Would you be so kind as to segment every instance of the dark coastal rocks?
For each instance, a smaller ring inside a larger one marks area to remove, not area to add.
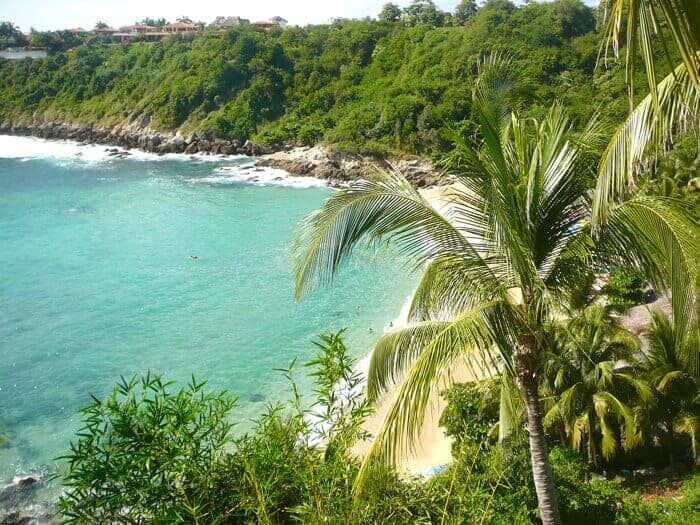
[[[15,476],[10,483],[0,486],[0,503],[3,502],[10,501],[18,497],[18,493],[38,488],[43,483],[41,475],[37,474],[27,474],[29,475]]]
[[[33,525],[58,523],[56,501],[41,501],[41,497],[37,490],[45,485],[43,473],[31,473],[25,475],[15,476],[10,483],[0,486],[0,525]]]
[[[331,181],[331,185],[343,185],[351,181],[370,177],[377,167],[392,167],[400,171],[415,187],[422,188],[450,182],[425,159],[411,156],[382,159],[333,151],[320,147],[293,147],[290,143],[276,150],[247,140],[242,144],[236,139],[228,140],[214,137],[206,133],[183,134],[157,131],[149,127],[152,118],[142,115],[127,125],[115,126],[70,123],[55,121],[16,123],[5,121],[0,124],[0,133],[6,134],[35,136],[48,139],[70,139],[85,143],[110,145],[109,155],[115,158],[122,158],[129,154],[127,150],[134,148],[161,155],[170,154],[201,154],[263,156],[255,162],[257,166],[279,168],[298,176],[309,176]]]
[[[53,503],[51,504],[35,504],[27,505],[19,509],[14,509],[7,511],[0,510],[0,525],[52,525],[62,523],[58,516],[57,504]]]
[[[48,139],[68,139],[86,143],[101,144],[129,149],[136,148],[157,154],[178,153],[192,154],[199,153],[230,155],[238,154],[251,155],[270,151],[249,141],[243,145],[237,140],[216,139],[195,134],[185,136],[178,133],[160,132],[147,127],[151,118],[141,117],[130,125],[124,126],[100,126],[89,124],[79,124],[51,121],[14,124],[6,120],[0,124],[0,133],[16,135],[33,136]]]

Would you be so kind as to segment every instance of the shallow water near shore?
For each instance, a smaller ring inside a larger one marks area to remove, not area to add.
[[[120,377],[150,370],[182,382],[194,374],[215,389],[226,389],[241,398],[235,413],[242,429],[272,401],[285,399],[290,389],[279,371],[294,359],[302,364],[314,355],[313,338],[323,331],[348,327],[347,342],[358,359],[367,353],[385,325],[397,314],[415,282],[402,263],[385,254],[359,253],[346,267],[333,287],[319,290],[295,304],[289,245],[297,220],[318,207],[330,191],[318,180],[291,178],[276,170],[254,171],[248,158],[158,157],[142,153],[120,158],[100,147],[0,136],[0,415],[0,425],[9,436],[9,446],[0,449],[0,481],[41,466],[54,468],[54,458],[64,452],[79,423],[75,410],[89,402],[91,394],[103,397]],[[300,366],[297,374],[302,386],[309,385]]]

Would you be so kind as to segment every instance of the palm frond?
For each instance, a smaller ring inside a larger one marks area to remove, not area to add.
[[[414,293],[408,317],[411,322],[435,319],[450,319],[481,302],[494,300],[498,297],[504,297],[510,284],[502,280],[497,272],[497,267],[501,260],[497,256],[484,258],[475,254],[469,257],[446,254],[433,259],[424,272]]]
[[[543,417],[543,425],[545,428],[549,428],[559,421],[566,421],[561,411],[561,407],[558,403],[554,403],[551,407]]]
[[[617,129],[607,146],[599,163],[597,184],[595,189],[591,219],[594,233],[598,232],[603,226],[612,208],[626,198],[635,187],[635,176],[653,156],[654,151],[668,146],[674,134],[681,129],[688,121],[697,119],[700,106],[700,92],[695,88],[685,65],[680,65],[660,82],[656,90],[658,94],[658,105],[654,105],[654,100],[651,94],[644,98]]]
[[[697,327],[689,327],[692,329],[685,331],[679,331],[675,329],[674,324],[666,315],[659,311],[651,312],[652,324],[647,336],[650,346],[650,350],[647,356],[647,366],[653,383],[659,383],[664,375],[674,370],[683,370],[697,379],[700,378],[700,356]]]
[[[623,423],[625,432],[625,439],[624,441],[626,448],[631,449],[642,441],[634,414],[631,408],[609,392],[598,392],[593,395],[594,408],[597,420],[603,437],[602,442],[602,451],[604,456],[609,459],[614,454],[617,449],[617,436],[614,428],[611,424],[611,420]]]
[[[689,330],[697,330],[696,284],[698,280],[698,262],[700,258],[700,245],[698,228],[679,211],[675,202],[667,199],[640,196],[627,201],[612,210],[600,240],[600,246],[611,262],[618,261],[632,265],[659,290],[670,290],[675,331],[680,338],[684,338]]]
[[[658,38],[665,46],[667,41],[672,42],[679,54],[684,66],[691,74],[691,79],[696,90],[700,91],[700,61],[697,54],[700,49],[700,32],[697,22],[700,18],[700,7],[696,0],[613,0],[612,4],[605,14],[605,35],[599,57],[607,56],[607,50],[612,48],[615,57],[619,57],[623,38],[626,47],[625,58],[628,84],[632,93],[635,64],[638,51],[641,52],[653,99],[657,97],[654,88],[656,84],[656,71],[657,65],[654,57],[653,42]]]
[[[593,430],[589,428],[589,419],[587,413],[575,418],[570,426],[571,440],[573,450],[578,450],[581,444],[584,432],[588,429],[589,435]]]
[[[494,320],[498,319],[511,318],[514,326],[516,317],[513,307],[505,303],[485,303],[467,312],[443,328],[419,354],[405,375],[393,398],[380,430],[364,459],[356,481],[356,489],[360,490],[369,478],[369,474],[377,464],[395,465],[398,457],[412,450],[421,429],[430,396],[451,364],[458,358],[468,358],[468,352],[488,353],[496,351],[494,345],[498,338],[497,333],[503,334],[503,327],[494,327]]]
[[[357,244],[364,240],[370,243],[384,239],[392,241],[399,245],[404,255],[418,266],[439,255],[446,254],[472,253],[472,249],[461,234],[442,216],[397,172],[377,173],[378,181],[358,181],[346,189],[336,192],[328,198],[320,209],[303,220],[298,227],[292,246],[297,298],[317,285],[329,283],[337,271],[342,260],[348,257]]]
[[[499,407],[498,436],[499,442],[502,442],[514,433],[521,423],[524,417],[525,408],[523,399],[512,374],[503,374],[501,383]]]
[[[425,348],[446,328],[451,324],[446,321],[426,321],[395,329],[382,336],[376,344],[372,352],[368,370],[367,385],[367,395],[370,400],[374,400],[397,381]]]

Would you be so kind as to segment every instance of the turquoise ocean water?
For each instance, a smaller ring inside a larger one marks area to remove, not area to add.
[[[347,340],[356,358],[366,354],[386,324],[398,314],[415,281],[405,273],[405,266],[384,254],[360,253],[348,264],[333,287],[319,290],[295,304],[288,248],[296,221],[319,206],[330,190],[310,180],[288,178],[281,172],[244,169],[250,159],[194,159],[136,154],[124,159],[108,157],[104,147],[0,136],[0,424],[9,435],[9,446],[0,449],[0,481],[40,466],[54,466],[53,458],[64,452],[79,422],[74,412],[91,398],[108,392],[120,376],[150,370],[182,382],[193,374],[241,397],[235,417],[249,421],[271,401],[286,398],[290,389],[277,369],[296,359],[301,363],[313,357],[312,339],[322,331],[348,327]]]

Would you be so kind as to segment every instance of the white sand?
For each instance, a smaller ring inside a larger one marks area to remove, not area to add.
[[[407,475],[424,475],[431,467],[446,464],[452,460],[451,451],[451,439],[446,436],[439,424],[439,419],[446,405],[440,393],[454,383],[475,380],[465,363],[457,363],[442,376],[430,397],[428,409],[414,451],[399,457],[397,467],[400,472]],[[397,387],[391,387],[377,402],[375,411],[367,420],[363,428],[375,437],[382,425],[391,403],[397,391]],[[453,189],[452,185],[421,190],[421,194],[443,215],[449,215],[449,203]],[[371,445],[371,441],[364,441],[356,445],[354,450],[360,456],[364,455]],[[400,317],[393,322],[394,329],[406,324],[407,308],[404,308]],[[367,359],[364,364],[369,364]]]

